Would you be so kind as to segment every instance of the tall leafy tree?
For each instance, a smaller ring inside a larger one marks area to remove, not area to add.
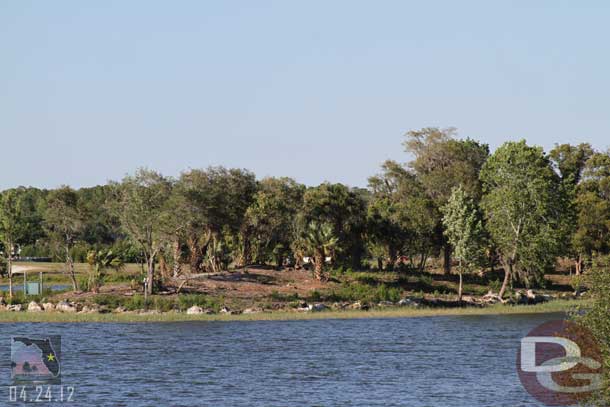
[[[74,264],[74,260],[72,257],[71,250],[77,239],[81,236],[84,219],[82,214],[79,209],[79,203],[78,194],[71,188],[67,186],[62,187],[53,191],[48,195],[45,213],[45,227],[49,239],[56,248],[61,252],[65,262],[66,271],[70,277],[74,292],[79,289],[75,275]]]
[[[590,263],[595,255],[604,255],[610,253],[610,153],[595,153],[587,160],[582,173],[582,180],[578,186],[575,200],[576,226],[571,241],[571,246],[577,257],[577,274],[586,262]]]
[[[576,274],[580,274],[583,264],[583,254],[579,243],[580,239],[579,233],[578,220],[579,216],[584,215],[583,211],[579,211],[579,206],[578,202],[581,202],[581,206],[589,201],[589,197],[579,196],[581,179],[587,162],[595,152],[589,143],[582,143],[576,146],[568,144],[556,145],[549,153],[549,157],[555,170],[560,176],[564,200],[564,214],[561,218],[561,231],[560,235],[563,240],[562,244],[564,248],[564,255],[574,259]]]
[[[369,245],[380,255],[386,259],[387,265],[391,268],[395,263],[399,256],[409,256],[413,265],[415,256],[420,258],[418,268],[423,269],[426,263],[428,256],[438,251],[439,244],[438,233],[440,228],[438,210],[431,198],[427,195],[423,186],[415,175],[394,161],[386,161],[382,167],[382,173],[369,179],[369,187],[373,193],[368,209],[368,226],[367,231]]]
[[[524,140],[519,142],[506,142],[488,159],[481,171],[484,195],[481,203],[486,219],[486,225],[500,256],[505,275],[499,296],[504,295],[511,278],[518,278],[526,283],[539,282],[542,278],[545,271],[554,266],[561,242],[558,232],[560,228],[559,220],[563,213],[561,191],[559,178],[553,170],[549,161],[540,147],[530,147]]]
[[[463,273],[472,271],[483,263],[485,244],[485,232],[483,224],[482,216],[475,202],[461,187],[456,187],[453,191],[446,205],[442,207],[443,217],[444,232],[449,242],[453,246],[454,256],[458,259],[459,265],[458,269],[459,275],[458,300],[462,301],[463,281]]]
[[[259,187],[252,203],[246,212],[244,227],[249,238],[249,249],[252,253],[252,259],[256,262],[265,262],[271,258],[275,261],[277,267],[281,267],[284,259],[288,256],[293,241],[295,237],[294,220],[302,203],[305,187],[289,178],[265,178],[259,183]]]
[[[155,266],[158,255],[165,242],[164,226],[160,220],[168,209],[168,203],[172,188],[172,182],[157,172],[145,169],[139,169],[134,175],[125,177],[119,186],[115,209],[120,220],[122,227],[131,240],[139,246],[146,262],[147,293],[152,295],[155,284]]]
[[[408,132],[404,144],[406,151],[415,157],[409,164],[430,197],[438,208],[446,204],[453,188],[460,186],[472,197],[476,200],[480,198],[481,189],[479,179],[479,171],[489,155],[489,149],[487,145],[470,139],[460,140],[455,138],[456,132],[455,128],[442,129],[432,127]],[[451,272],[451,247],[445,239],[443,243],[444,261],[444,268],[446,273]],[[443,239],[442,230],[439,229],[439,238]],[[442,224],[439,216],[438,223]]]
[[[211,167],[205,170],[194,169],[182,174],[176,185],[177,193],[182,196],[181,201],[188,221],[185,228],[186,242],[189,248],[191,269],[194,272],[206,266],[213,271],[220,271],[227,262],[227,245],[232,241],[237,241],[243,224],[246,211],[253,201],[253,197],[256,192],[256,183],[254,174],[248,171],[240,169],[227,169],[223,167]],[[243,245],[247,244],[248,236],[244,236],[241,240]],[[239,251],[244,252],[243,248]]]
[[[9,297],[13,298],[13,276],[12,265],[13,257],[16,253],[18,244],[24,242],[32,228],[35,218],[35,209],[32,201],[24,188],[4,190],[0,195],[0,238],[4,247],[4,255],[7,261],[7,273],[9,280]]]
[[[339,184],[324,183],[316,187],[309,188],[304,194],[302,207],[297,221],[302,222],[302,228],[314,221],[318,223],[328,223],[332,225],[334,236],[338,239],[336,257],[334,261],[356,269],[360,267],[365,250],[363,238],[366,224],[366,204],[361,194],[352,190],[345,185]]]

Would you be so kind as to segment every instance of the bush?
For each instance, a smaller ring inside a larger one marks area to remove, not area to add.
[[[176,306],[180,311],[184,311],[193,306],[199,306],[203,308],[208,308],[217,312],[221,309],[221,304],[213,299],[208,297],[204,294],[184,294],[177,297],[177,302]]]
[[[591,268],[585,275],[587,287],[590,289],[590,295],[593,300],[593,304],[584,315],[576,316],[577,321],[581,323],[592,332],[600,347],[604,358],[603,383],[602,389],[593,396],[586,405],[605,406],[610,405],[610,371],[608,368],[610,365],[610,320],[607,313],[610,308],[610,256],[604,256],[595,259]]]
[[[488,286],[490,291],[497,293],[500,291],[502,284],[500,281],[500,280],[495,279],[490,281]]]
[[[284,302],[288,302],[295,301],[299,300],[299,296],[298,293],[288,294],[279,293],[279,292],[274,290],[270,295],[270,299],[274,301]]]
[[[309,300],[312,301],[321,301],[322,297],[321,293],[316,290],[312,290],[309,295]]]
[[[381,284],[377,286],[373,286],[356,283],[343,284],[338,290],[334,290],[327,296],[327,300],[332,301],[358,301],[370,303],[376,303],[382,301],[387,301],[396,302],[400,300],[402,292],[399,288],[394,287],[390,287],[385,284]]]

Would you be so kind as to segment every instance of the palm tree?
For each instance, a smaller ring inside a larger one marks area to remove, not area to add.
[[[93,250],[88,252],[87,261],[90,267],[88,282],[88,289],[96,294],[102,286],[105,273],[105,270],[111,268],[117,270],[121,269],[124,265],[123,260],[111,250],[101,250],[97,251]]]
[[[314,255],[312,255],[314,266],[314,275],[317,280],[324,281],[328,280],[328,276],[325,272],[325,265],[326,257],[331,255],[334,251],[338,243],[338,239],[334,234],[332,225],[328,223],[320,223],[313,221],[306,226],[303,235],[303,242],[308,251]]]

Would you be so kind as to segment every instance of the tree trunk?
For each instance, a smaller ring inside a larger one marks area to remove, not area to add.
[[[463,274],[461,270],[459,272],[459,278],[458,297],[458,301],[461,302],[462,302],[463,284]]]
[[[462,260],[460,256],[459,263],[459,277],[458,296],[458,300],[461,304],[462,300],[463,282],[463,277]]]
[[[581,254],[579,254],[577,259],[575,263],[575,273],[578,277],[581,274],[582,270],[583,259]]]
[[[444,273],[445,275],[449,275],[451,273],[452,267],[451,261],[452,249],[450,244],[446,242],[443,246],[443,267]]]
[[[13,291],[12,272],[12,263],[11,254],[9,251],[7,258],[7,267],[9,282],[9,298],[12,299],[13,297]]]
[[[499,298],[503,298],[505,292],[508,286],[512,273],[512,263],[510,263],[504,265],[504,269],[505,273],[504,280],[499,293]]]
[[[67,247],[66,250],[66,267],[68,271],[72,283],[73,289],[74,292],[78,291],[78,285],[77,281],[75,277],[74,264],[73,260],[69,253],[69,249]]]
[[[154,270],[155,264],[154,255],[151,255],[147,260],[147,282],[146,291],[148,295],[152,295],[153,291],[154,279]]]
[[[173,252],[172,250],[173,260],[172,271],[173,277],[178,277],[181,273],[181,262],[180,264],[181,252],[180,241],[176,238],[173,243]]]
[[[382,257],[377,257],[377,263],[378,271],[383,271],[383,264]]]
[[[319,251],[314,254],[313,258],[314,264],[314,275],[317,280],[321,281],[325,281],[326,277],[324,273],[324,269],[325,257],[324,253]]]

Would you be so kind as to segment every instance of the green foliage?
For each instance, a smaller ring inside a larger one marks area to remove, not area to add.
[[[170,203],[172,210],[166,217],[166,235],[186,241],[189,251],[189,261],[192,272],[207,270],[217,272],[223,270],[233,260],[243,264],[250,251],[248,246],[250,241],[249,228],[244,221],[248,207],[252,204],[256,190],[255,175],[248,171],[239,169],[227,169],[223,167],[211,167],[206,170],[195,169],[182,173],[175,186]],[[231,253],[235,259],[227,258]]]
[[[461,187],[456,187],[453,191],[446,205],[442,207],[444,231],[446,237],[453,248],[453,253],[459,262],[459,269],[460,277],[458,291],[459,301],[462,297],[463,281],[462,273],[466,272],[470,272],[485,262],[486,232],[483,226],[482,216],[478,208],[473,200],[466,193]]]
[[[591,331],[595,337],[604,357],[604,361],[602,369],[603,379],[603,383],[602,390],[598,392],[588,404],[602,407],[610,405],[610,319],[608,315],[610,308],[610,256],[600,256],[595,259],[590,270],[586,273],[586,285],[589,289],[590,297],[593,301],[593,305],[588,309],[586,313],[579,315],[576,319]]]
[[[175,297],[169,297],[153,295],[146,302],[140,293],[130,297],[108,294],[99,294],[91,299],[95,303],[104,306],[111,310],[119,307],[123,307],[128,310],[133,311],[147,309],[152,309],[164,312],[174,310],[183,312],[195,305],[199,306],[205,309],[211,309],[218,313],[223,304],[203,294],[182,294]]]
[[[278,268],[289,255],[290,248],[295,238],[294,220],[302,203],[305,187],[289,178],[265,178],[259,184],[258,192],[254,195],[254,200],[247,210],[245,216],[245,224],[242,228],[243,236],[247,241],[249,253],[245,255],[255,263],[266,263],[274,260]]]
[[[397,302],[401,299],[402,290],[396,287],[391,287],[385,284],[373,286],[367,284],[353,283],[344,283],[337,289],[332,290],[324,297],[328,301],[360,301],[366,303],[377,303],[383,301]]]
[[[340,240],[334,234],[332,225],[329,223],[319,223],[315,221],[310,221],[301,232],[300,239],[302,245],[305,251],[313,260],[315,273],[315,277],[320,280],[327,280],[328,276],[325,272],[326,257],[333,257],[336,253],[336,249]]]
[[[279,293],[279,292],[274,290],[269,296],[271,300],[281,302],[288,302],[295,301],[299,300],[299,296],[298,293],[294,293],[290,294]]]
[[[366,222],[366,204],[361,194],[357,191],[353,190],[341,184],[324,183],[316,187],[308,188],[303,197],[303,204],[297,220],[298,229],[303,230],[313,222],[320,224],[329,224],[332,228],[332,232],[337,240],[334,263],[359,269],[364,251],[364,237]]]
[[[420,271],[424,267],[427,257],[438,250],[440,245],[439,232],[440,215],[434,202],[427,194],[423,185],[415,175],[393,161],[387,161],[383,166],[383,173],[369,179],[369,186],[374,193],[368,209],[368,236],[369,250],[384,258],[389,267],[393,267],[399,256],[406,256],[413,257],[420,254]]]
[[[95,292],[98,292],[104,282],[105,272],[108,269],[113,269],[117,271],[123,268],[124,264],[121,258],[110,250],[102,250],[96,251],[92,250],[87,255],[87,262],[89,265],[89,274],[87,282],[87,290]]]
[[[410,165],[426,189],[428,195],[434,200],[438,207],[444,205],[448,200],[453,188],[460,186],[472,197],[480,197],[479,171],[489,156],[489,147],[485,144],[481,144],[471,139],[461,140],[455,139],[456,130],[452,128],[445,129],[433,128],[424,128],[420,130],[408,132],[404,144],[406,151],[413,154],[415,158]]]
[[[506,272],[510,277],[518,278],[527,283],[541,281],[544,273],[554,266],[556,257],[559,253],[561,239],[559,235],[560,225],[559,220],[563,214],[563,199],[558,177],[540,147],[529,147],[524,141],[519,142],[507,142],[497,149],[484,165],[481,173],[484,195],[481,205],[485,214],[487,228],[500,256]]]

